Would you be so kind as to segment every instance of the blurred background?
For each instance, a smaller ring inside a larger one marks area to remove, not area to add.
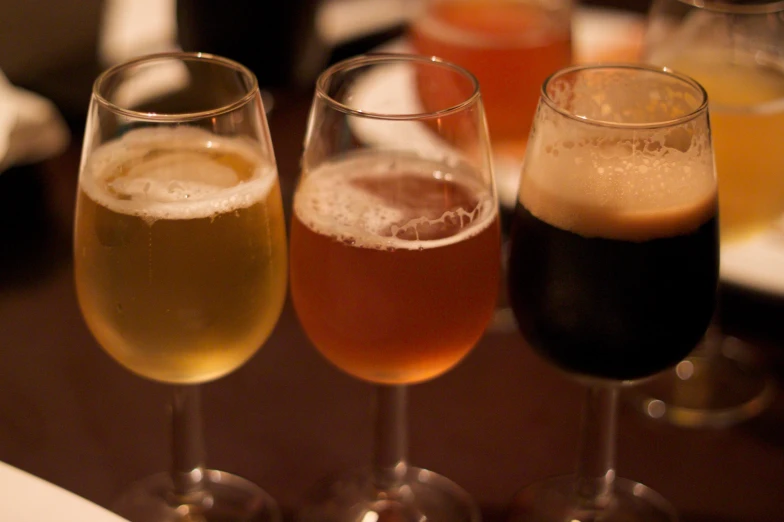
[[[0,229],[4,243],[15,247],[5,249],[0,257],[0,279],[4,286],[20,284],[53,256],[69,256],[70,231],[63,231],[62,249],[53,252],[47,234],[53,232],[45,226],[52,206],[44,200],[52,191],[41,184],[41,178],[24,174],[43,160],[65,153],[77,155],[93,81],[102,70],[138,55],[175,49],[209,52],[238,60],[253,70],[265,92],[265,104],[269,113],[282,98],[309,97],[318,74],[331,63],[398,41],[407,34],[408,23],[422,7],[422,0],[290,0],[277,2],[194,0],[0,0],[0,73],[8,80],[0,82],[0,115],[0,173]],[[629,47],[616,55],[623,58],[635,55],[641,36],[642,18],[648,6],[647,0],[585,0],[575,7],[584,15],[597,7],[612,7],[635,16],[630,24],[604,26],[610,22],[584,16],[573,19],[573,38],[600,44],[609,37],[622,40],[628,36]],[[518,157],[511,167],[509,194],[515,190]],[[47,184],[76,182],[49,177]],[[70,202],[54,201],[67,214]],[[50,255],[42,257],[37,249],[46,245]],[[589,59],[577,49],[575,59]],[[64,185],[63,190],[67,195],[72,188]]]
[[[418,8],[419,0],[295,0],[268,2],[241,0],[226,2],[210,0],[29,0],[23,2],[1,0],[0,5],[0,69],[13,84],[38,93],[54,101],[71,127],[81,128],[92,82],[99,72],[108,66],[136,55],[169,49],[179,44],[183,49],[221,54],[241,62],[253,69],[262,85],[309,89],[318,73],[329,63],[373,48],[404,33],[407,20]],[[647,0],[584,0],[584,6],[610,6],[641,14],[648,8]]]
[[[0,178],[0,225],[5,243],[17,246],[4,251],[0,263],[7,284],[15,284],[41,260],[35,246],[44,244],[46,209],[34,206],[45,196],[37,178],[19,173],[47,158],[79,150],[78,138],[83,131],[92,83],[102,70],[138,55],[175,49],[209,52],[234,59],[254,70],[264,91],[267,111],[274,110],[276,99],[296,96],[309,97],[318,74],[331,63],[404,38],[410,19],[421,10],[423,0],[294,0],[267,2],[244,0],[221,2],[209,0],[0,0],[0,73],[8,79],[0,82],[0,94],[7,94],[0,103],[0,172],[7,171]],[[632,23],[604,30],[606,22],[577,16],[573,23],[573,39],[600,43],[609,37],[622,39],[630,35],[630,48],[617,55],[623,58],[634,55],[641,36],[641,20],[648,6],[647,0],[586,0],[578,6],[584,14],[596,7],[611,7],[636,15]],[[515,183],[518,158],[514,158],[511,180]],[[14,224],[20,215],[26,216],[24,228]],[[575,59],[590,59],[576,51]]]

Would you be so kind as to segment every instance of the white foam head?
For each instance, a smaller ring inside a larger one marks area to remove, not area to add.
[[[350,242],[355,245],[369,248],[421,250],[459,242],[484,230],[497,215],[497,210],[489,193],[477,180],[476,176],[440,163],[389,153],[382,155],[377,153],[353,156],[323,165],[316,170],[304,174],[294,198],[294,211],[299,220],[318,233]],[[437,218],[422,216],[411,217],[411,208],[400,209],[354,184],[357,179],[374,180],[390,177],[396,173],[417,175],[431,178],[453,180],[465,186],[476,196],[478,203],[475,209],[459,209],[447,211]],[[443,239],[413,241],[397,237],[398,232],[416,232],[418,228],[446,222],[461,224],[459,233]]]
[[[252,143],[238,138],[221,137],[200,129],[182,126],[174,128],[144,128],[131,131],[119,138],[96,149],[85,162],[80,177],[80,186],[90,198],[115,212],[140,216],[148,220],[202,218],[247,207],[266,197],[278,178],[275,165],[262,157]]]

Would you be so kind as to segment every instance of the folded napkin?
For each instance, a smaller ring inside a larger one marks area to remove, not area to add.
[[[57,107],[49,100],[39,95],[12,85],[0,70],[0,173],[12,166],[38,162],[61,153],[69,145],[70,133]]]

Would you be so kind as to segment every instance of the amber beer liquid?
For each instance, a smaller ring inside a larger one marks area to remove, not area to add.
[[[485,0],[447,1],[428,1],[424,12],[411,23],[410,36],[413,46],[419,54],[437,56],[466,68],[476,76],[481,86],[490,135],[495,147],[498,143],[523,144],[527,138],[539,97],[540,88],[544,80],[555,71],[570,64],[572,57],[570,12],[567,5],[556,10],[550,10],[535,2],[501,0],[489,1]],[[427,82],[420,82],[420,89],[424,105],[428,105],[427,91],[421,87]]]
[[[290,248],[292,297],[299,319],[311,341],[326,358],[347,373],[370,382],[386,384],[407,384],[434,378],[458,363],[472,348],[482,334],[493,313],[496,302],[500,268],[499,251],[500,234],[497,211],[488,192],[468,175],[446,169],[445,165],[393,156],[361,155],[322,166],[317,171],[305,173],[295,196]]]
[[[247,144],[191,129],[134,131],[96,151],[80,177],[75,236],[75,269],[78,298],[88,326],[103,348],[122,365],[143,377],[170,383],[198,383],[218,378],[243,364],[265,342],[278,318],[285,295],[287,269],[284,221],[275,167],[264,162]]]

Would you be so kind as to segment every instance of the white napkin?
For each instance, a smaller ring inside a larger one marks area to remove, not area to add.
[[[2,506],[2,520],[17,522],[128,522],[128,521],[89,501],[27,472],[4,463],[0,461],[0,502]]]
[[[176,0],[105,0],[99,38],[98,56],[100,63],[108,67],[148,54],[180,50],[177,40],[176,13]],[[139,72],[137,76],[123,85],[115,94],[115,101],[121,105],[128,106],[139,104],[182,88],[188,85],[190,78],[188,71],[184,64],[173,61],[162,61]]]
[[[176,20],[176,0],[105,0],[103,9],[98,52],[100,62],[106,66],[114,65],[142,55],[160,52],[178,50]]]
[[[70,140],[70,133],[59,111],[51,101],[39,95],[12,85],[0,70],[0,173],[12,166],[38,162],[58,154],[65,150]]]

